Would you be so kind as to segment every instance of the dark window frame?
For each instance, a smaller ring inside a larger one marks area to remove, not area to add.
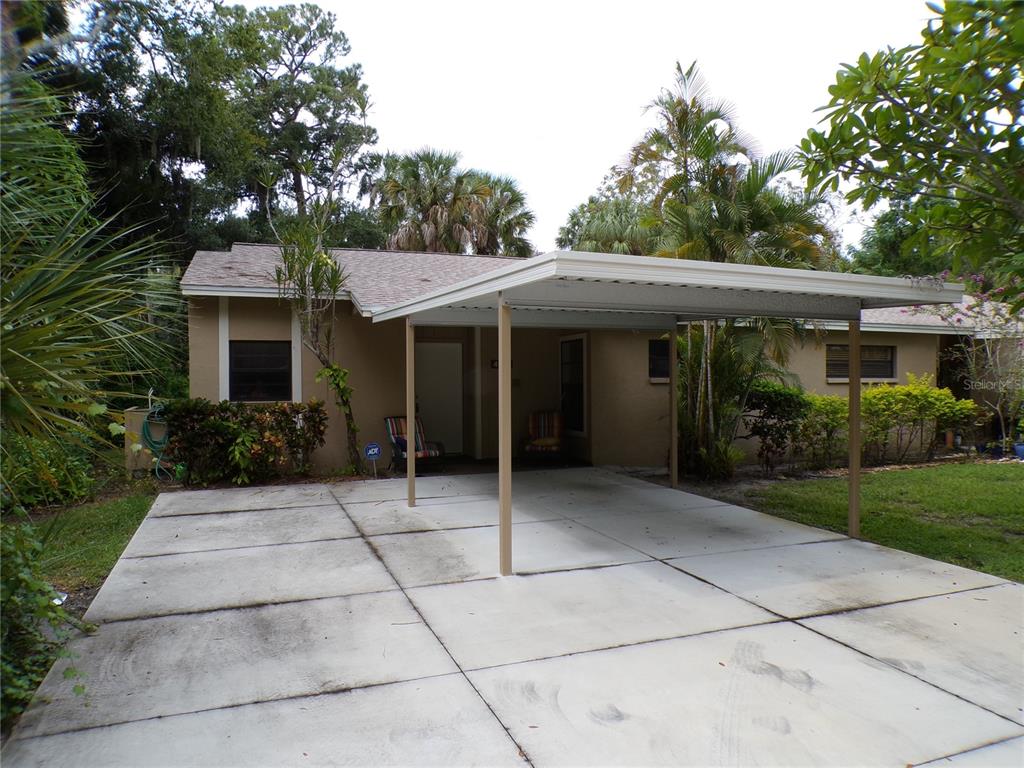
[[[662,382],[668,382],[670,377],[669,343],[669,339],[650,339],[648,342],[648,377],[651,381]]]
[[[891,381],[896,379],[896,359],[897,351],[895,345],[861,345],[861,381]],[[826,344],[826,380],[849,380],[849,344]]]
[[[229,400],[233,402],[287,402],[292,400],[293,395],[291,342],[278,340],[231,340],[229,344],[228,365]]]

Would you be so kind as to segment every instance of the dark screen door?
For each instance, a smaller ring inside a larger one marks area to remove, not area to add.
[[[560,355],[561,408],[565,427],[569,431],[585,432],[584,397],[584,340],[581,338],[561,340]]]

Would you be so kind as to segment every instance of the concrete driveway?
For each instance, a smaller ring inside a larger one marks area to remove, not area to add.
[[[173,493],[160,495],[86,615],[100,629],[72,642],[73,664],[85,673],[86,695],[76,698],[58,662],[3,753],[4,766],[557,765],[1017,765],[1024,763],[1024,586],[597,469],[521,472],[514,475],[514,577],[497,578],[496,477],[489,475],[421,478],[419,507],[406,509],[404,480]]]

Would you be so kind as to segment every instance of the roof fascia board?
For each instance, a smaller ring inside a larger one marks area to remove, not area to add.
[[[279,290],[275,288],[269,288],[249,287],[241,288],[226,286],[215,286],[194,284],[181,287],[181,293],[185,296],[206,297],[217,297],[221,296],[239,298],[281,298]],[[363,309],[355,298],[345,290],[336,296],[336,300],[351,301],[362,316],[369,316],[371,312]]]
[[[471,299],[479,300],[480,296],[494,293],[555,276],[555,261],[551,254],[544,255],[525,260],[427,293],[413,299],[373,313],[373,322],[381,322],[451,305],[456,305]],[[480,290],[485,284],[487,290]]]
[[[882,323],[876,323],[862,320],[861,329],[865,332],[906,333],[948,335],[972,335],[969,328],[958,329],[947,326],[936,326],[916,324]],[[824,321],[819,324],[826,330],[840,330],[845,331],[849,328],[846,323]]]
[[[739,290],[857,298],[864,307],[959,302],[962,298],[962,285],[945,282],[939,289],[914,286],[899,278],[895,278],[719,263],[711,265],[702,262],[644,257],[562,251],[555,251],[432,292],[374,313],[373,322],[381,322],[443,307],[478,301],[484,296],[552,277],[575,280],[728,288]]]
[[[906,279],[844,273],[726,263],[714,263],[666,258],[560,251],[556,251],[558,276],[566,278],[660,283],[671,285],[684,285],[692,281],[701,286],[802,294],[818,294],[862,297],[868,306],[872,300],[905,300],[907,304],[956,303],[962,300],[963,284],[943,283],[941,288],[912,286]]]
[[[616,312],[531,309],[512,307],[512,326],[518,328],[611,329],[666,331],[672,328],[677,318],[671,314]],[[413,325],[424,326],[476,326],[489,327],[497,325],[497,309],[434,309],[409,316]]]

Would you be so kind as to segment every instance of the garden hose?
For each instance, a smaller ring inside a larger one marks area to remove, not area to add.
[[[152,454],[155,460],[154,474],[158,479],[162,477],[169,480],[174,480],[174,475],[163,466],[163,453],[167,448],[169,440],[169,430],[162,416],[163,405],[156,405],[148,411],[142,425],[142,439],[145,446]],[[165,426],[163,437],[154,438],[150,429],[150,424],[160,424]]]

